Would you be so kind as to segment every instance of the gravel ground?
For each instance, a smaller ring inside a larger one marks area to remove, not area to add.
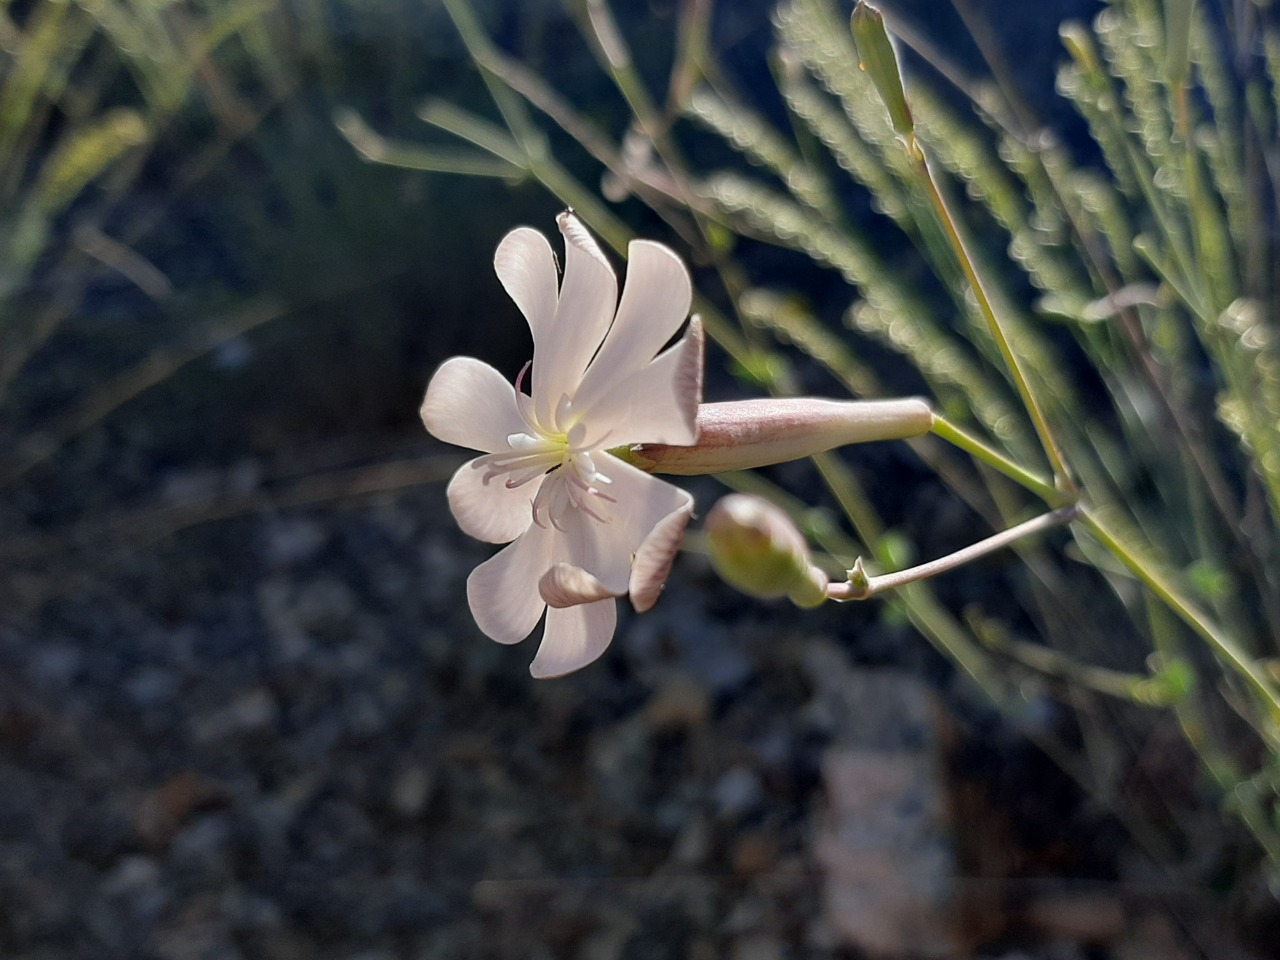
[[[533,642],[506,649],[479,636],[464,603],[464,577],[489,551],[456,532],[436,484],[352,502],[259,511],[194,526],[145,549],[120,550],[89,536],[10,571],[0,641],[0,956],[18,958],[435,960],[490,957],[608,960],[971,955],[995,958],[1129,958],[1164,937],[1166,957],[1190,956],[1163,908],[1136,906],[1116,881],[1125,850],[1121,835],[1015,736],[993,720],[916,635],[859,607],[811,615],[746,601],[721,587],[698,556],[683,557],[661,603],[645,617],[626,616],[604,660],[566,680],[535,682],[526,673]],[[860,935],[856,913],[867,892],[901,888],[926,909],[916,931]],[[1004,849],[1003,862],[1042,879],[1012,898],[961,878],[985,868],[966,849]],[[176,474],[163,490],[170,502],[208,493],[210,476]],[[948,953],[911,939],[923,929],[943,930]],[[243,467],[219,482],[252,488],[256,473]],[[714,486],[696,488],[704,510]]]

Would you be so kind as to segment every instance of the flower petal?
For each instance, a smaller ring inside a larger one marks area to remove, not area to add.
[[[531,674],[536,678],[550,678],[562,676],[579,669],[598,659],[610,644],[616,627],[616,602],[610,598],[594,602],[558,609],[548,609],[543,638],[530,668]]]
[[[565,271],[553,322],[534,329],[534,351],[532,395],[535,399],[537,417],[544,426],[552,426],[554,413],[562,396],[573,396],[590,360],[597,351],[612,321],[617,302],[617,281],[610,264],[587,230],[571,212],[565,211],[557,219],[566,243]]]
[[[498,642],[508,644],[519,642],[534,629],[546,606],[538,591],[538,579],[552,562],[557,539],[553,531],[531,525],[519,538],[473,570],[467,581],[468,602],[477,624],[486,635]]]
[[[617,596],[592,575],[581,568],[564,562],[553,564],[539,580],[539,593],[550,608],[557,609],[588,603]]]
[[[526,319],[533,334],[551,323],[555,313],[558,297],[558,271],[553,250],[543,233],[528,227],[519,227],[504,236],[495,253],[494,264],[495,270],[504,288]]]
[[[688,524],[693,514],[693,498],[689,495],[687,504],[666,517],[655,526],[637,551],[632,567],[629,583],[629,592],[633,606],[637,612],[646,612],[655,604],[666,582]]]
[[[688,271],[678,256],[663,244],[645,240],[635,240],[629,244],[625,284],[614,322],[595,362],[605,368],[601,375],[606,378],[629,367],[633,369],[652,359],[675,334],[688,317],[692,300],[692,286]]]
[[[593,505],[604,521],[587,516],[582,510],[573,510],[565,517],[562,559],[589,572],[614,594],[620,595],[627,592],[630,583],[632,560],[655,527],[671,514],[689,505],[691,498],[686,491],[647,474],[606,453],[593,454],[598,470],[613,481],[605,487],[614,502],[603,501]]]
[[[507,437],[530,429],[520,413],[514,387],[492,366],[470,357],[454,357],[445,361],[437,370],[429,382],[420,413],[428,432],[443,442],[489,453],[508,450]]]
[[[598,362],[594,364],[575,400],[575,406],[590,430],[585,445],[592,446],[606,444],[611,447],[640,443],[661,443],[678,446],[693,444],[697,438],[696,420],[702,393],[703,339],[700,321],[694,318],[685,337],[656,359],[622,379],[608,381],[595,375]],[[646,438],[659,436],[673,438],[661,441]]]
[[[532,502],[544,478],[536,478],[514,489],[508,487],[499,479],[484,483],[487,467],[482,458],[478,458],[463,465],[453,476],[447,488],[447,496],[450,508],[460,528],[471,537],[490,543],[507,543],[520,536],[532,523]]]

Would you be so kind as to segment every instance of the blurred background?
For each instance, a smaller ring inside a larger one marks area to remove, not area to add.
[[[403,145],[430,138],[417,113],[428,96],[493,112],[444,7],[429,0],[14,0],[0,6],[0,957],[21,958],[518,958],[1054,957],[1247,957],[1250,927],[1210,892],[1160,863],[1111,809],[1084,793],[1023,735],[1063,721],[1052,701],[1029,696],[1024,717],[998,717],[905,622],[877,604],[802,615],[730,594],[696,554],[683,557],[660,605],[643,619],[624,614],[613,648],[595,666],[566,680],[534,683],[526,672],[535,641],[505,649],[482,638],[465,608],[465,575],[490,552],[452,527],[442,485],[464,456],[427,438],[416,414],[429,373],[448,355],[475,354],[513,376],[530,352],[525,326],[492,274],[492,251],[507,229],[526,223],[552,234],[559,205],[536,185],[366,163],[334,125],[345,114]],[[559,2],[475,3],[491,34],[617,136],[628,123]],[[869,448],[848,455],[859,474],[884,487],[884,510],[929,542],[964,542],[973,525],[902,450]],[[1097,5],[982,5],[1036,102],[1050,109],[1059,20]],[[754,0],[716,9],[712,42],[743,88],[767,100],[770,2]],[[614,11],[657,77],[669,59],[679,0],[651,0]],[[1130,776],[1136,797],[1196,796],[1176,730]],[[924,39],[970,65],[980,61],[950,3],[894,4]],[[1000,560],[961,583],[991,599],[1005,570]],[[638,208],[620,211],[642,234],[677,243]],[[741,391],[712,352],[712,392]],[[814,481],[800,465],[775,476],[802,495]],[[707,479],[691,485],[703,513],[721,489]],[[1230,861],[1198,865],[1197,876],[1231,877]],[[1202,829],[1227,830],[1210,807]]]

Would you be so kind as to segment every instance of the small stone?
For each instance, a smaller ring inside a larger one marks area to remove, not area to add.
[[[931,758],[906,752],[843,750],[829,753],[823,766],[830,812],[817,838],[816,857],[826,871],[825,896],[827,917],[846,942],[874,957],[922,956],[939,957],[954,956],[953,932],[949,921],[954,869],[944,823],[945,814]]]
[[[138,707],[147,708],[162,705],[172,700],[177,693],[178,683],[176,676],[169,670],[153,667],[140,670],[125,682],[125,691],[131,701]]]
[[[262,895],[253,894],[233,888],[224,899],[224,911],[232,928],[241,933],[262,933],[283,929],[285,923],[282,911],[276,902]]]
[[[755,770],[742,764],[731,768],[721,775],[713,788],[712,795],[718,813],[721,817],[733,819],[739,818],[751,812],[760,806],[765,797],[760,778]]]
[[[1185,936],[1175,928],[1174,923],[1166,913],[1150,910],[1143,913],[1128,924],[1122,939],[1113,949],[1114,960],[1149,960],[1157,957],[1161,960],[1191,960],[1196,954],[1185,942]]]
[[[263,687],[256,687],[221,708],[196,718],[192,722],[192,736],[199,743],[213,742],[232,736],[270,728],[275,725],[277,714],[277,704],[270,691]]]
[[[84,660],[83,651],[78,647],[70,644],[58,643],[50,643],[35,647],[28,665],[27,673],[34,685],[43,690],[60,690],[69,687],[82,672]]]
[[[828,809],[816,834],[813,856],[823,867],[825,918],[843,943],[873,957],[948,957],[957,954],[958,927],[954,924],[956,869],[947,814],[947,792],[941,755],[941,713],[930,690],[916,677],[903,671],[855,669],[833,644],[815,643],[806,650],[806,666],[816,690],[814,700],[829,721],[832,745],[821,765]]]
[[[193,771],[182,771],[172,776],[161,786],[144,797],[138,806],[133,818],[133,828],[138,837],[151,848],[165,848],[183,828],[188,818],[196,812],[220,808],[228,802],[228,794],[220,784]]]
[[[264,545],[263,552],[268,563],[278,566],[303,564],[314,558],[328,543],[330,536],[326,527],[317,521],[303,517],[276,518],[268,522],[264,531]]]
[[[684,867],[693,867],[704,863],[710,853],[711,845],[711,830],[706,818],[702,816],[694,816],[686,822],[677,835],[671,849],[671,859]]]
[[[732,960],[784,960],[786,953],[784,944],[777,938],[767,934],[757,933],[739,937],[735,939],[731,954]]]
[[[210,500],[216,497],[222,485],[222,475],[220,471],[212,470],[184,470],[171,472],[160,484],[160,499],[171,504],[191,504]]]
[[[1117,896],[1105,893],[1063,892],[1041,894],[1023,908],[1023,920],[1030,927],[1046,937],[1074,941],[1094,947],[1103,947],[1112,944],[1126,932],[1126,918],[1123,904]]]
[[[655,731],[666,733],[700,728],[706,725],[710,712],[710,702],[706,690],[694,678],[684,673],[674,673],[664,680],[644,709],[644,718]]]
[[[100,890],[105,897],[125,904],[132,923],[138,926],[148,925],[158,917],[169,900],[169,895],[162,885],[162,870],[153,858],[137,855],[131,855],[121,858],[115,868],[103,880]]]
[[[727,696],[740,688],[755,675],[755,667],[735,640],[736,634],[706,620],[705,615],[697,617],[700,607],[676,622],[675,630],[676,640],[682,655],[682,663],[703,686],[717,697]]]
[[[425,810],[433,794],[435,787],[435,779],[427,766],[415,765],[406,768],[398,774],[392,786],[390,799],[392,808],[398,815],[411,820],[420,817]]]
[[[765,873],[773,867],[778,857],[779,849],[777,840],[771,835],[759,832],[750,832],[738,838],[732,849],[732,864],[736,875],[748,877]]]
[[[180,869],[188,870],[202,875],[219,873],[232,835],[231,825],[225,813],[200,816],[175,837],[170,847],[170,863]]]
[[[356,595],[347,583],[334,577],[323,576],[307,583],[297,594],[294,600],[294,612],[301,629],[309,631],[342,629],[348,625],[358,606]]]
[[[590,774],[602,801],[615,811],[625,811],[639,809],[642,803],[640,785],[642,772],[648,769],[653,755],[653,739],[649,725],[634,720],[596,731],[591,737],[588,746],[588,762]]]

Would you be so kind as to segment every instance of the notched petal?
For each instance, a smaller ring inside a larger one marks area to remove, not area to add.
[[[559,677],[585,667],[600,657],[609,646],[616,627],[616,604],[611,598],[561,609],[552,608],[547,611],[545,630],[538,652],[530,667],[531,676],[539,679]]]
[[[570,211],[560,214],[558,222],[566,244],[564,273],[554,318],[534,331],[534,360],[532,370],[533,395],[539,420],[549,423],[554,406],[561,396],[574,396],[588,364],[599,348],[612,321],[617,304],[617,281],[609,262],[587,230]]]
[[[678,255],[664,245],[649,240],[636,240],[629,243],[626,276],[622,295],[607,349],[621,356],[631,356],[640,362],[651,359],[676,332],[688,317],[692,301],[692,283],[687,269]]]
[[[701,398],[704,344],[701,324],[695,317],[683,338],[655,359],[627,376],[604,377],[594,365],[589,380],[576,399],[590,428],[589,444],[608,442],[612,447],[635,443],[655,444],[660,443],[676,446],[693,444],[697,438],[697,416]]]
[[[538,584],[539,594],[550,608],[560,609],[618,596],[593,575],[578,566],[562,562],[553,565],[540,579]]]
[[[494,264],[495,270],[505,290],[521,311],[534,334],[553,319],[557,305],[559,277],[554,254],[550,244],[542,233],[529,227],[519,227],[504,236],[495,253]]]
[[[420,411],[422,419],[429,433],[444,442],[488,453],[507,449],[506,437],[526,429],[514,388],[495,368],[472,357],[454,357],[445,361],[431,378]]]
[[[507,487],[499,478],[486,483],[484,479],[488,468],[484,458],[478,458],[463,465],[452,477],[446,491],[449,506],[460,528],[468,535],[482,541],[492,543],[506,543],[520,536],[532,522],[531,504],[542,483],[542,478],[536,478],[516,488]]]
[[[658,599],[668,577],[684,535],[693,513],[693,501],[691,495],[686,505],[670,514],[658,523],[647,536],[637,551],[633,562],[628,591],[634,608],[642,613],[652,608]]]
[[[467,597],[472,614],[482,632],[495,641],[506,644],[516,643],[528,636],[536,626],[547,606],[537,591],[538,574],[550,564],[555,546],[554,538],[538,527],[530,527],[522,536],[473,570],[467,581]]]
[[[696,421],[698,410],[702,400],[705,351],[705,339],[700,318],[696,315],[690,319],[688,333],[674,349],[680,350],[676,375],[673,380],[678,408],[684,416],[691,435],[690,443],[696,441],[697,433]]]
[[[585,252],[605,268],[612,276],[612,267],[591,234],[572,210],[565,210],[557,216],[557,224],[566,242],[569,247]]]

